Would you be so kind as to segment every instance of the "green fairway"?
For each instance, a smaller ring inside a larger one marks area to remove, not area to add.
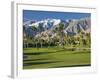
[[[91,55],[90,49],[75,50],[71,48],[64,48],[64,49],[60,47],[50,47],[46,48],[38,48],[40,49],[34,48],[24,48],[23,53],[24,57],[23,55],[23,69],[34,69],[38,68],[36,69],[47,68],[51,68],[66,67],[71,67],[86,66],[90,66],[91,64],[91,59],[90,55]]]

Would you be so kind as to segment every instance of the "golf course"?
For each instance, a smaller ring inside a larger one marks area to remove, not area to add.
[[[83,13],[69,12],[65,12],[45,11],[23,10],[23,49],[23,69],[41,69],[54,68],[73,67],[78,67],[91,66],[91,14],[89,13]]]
[[[90,54],[91,56],[90,51],[90,49],[85,48],[80,50],[76,50],[76,47],[74,51],[74,48],[64,48],[64,49],[60,47],[50,47],[48,48],[38,48],[40,49],[34,48],[24,48],[24,51],[23,56],[24,54],[23,58],[24,56],[23,61],[23,69],[31,69],[38,68],[36,69],[40,68],[38,69],[45,68],[53,68],[68,67],[74,67],[85,66],[89,66],[91,65],[90,62],[91,64],[90,59]]]

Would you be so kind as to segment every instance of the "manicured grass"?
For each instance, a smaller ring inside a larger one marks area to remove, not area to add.
[[[40,49],[34,48],[24,48],[23,53],[24,51],[23,55],[24,53],[23,65],[23,69],[32,69],[39,68],[37,69],[46,68],[52,68],[63,67],[67,67],[82,66],[90,66],[91,64],[90,49],[82,50],[70,50],[66,48],[62,49],[64,48],[58,47],[51,47],[47,48],[38,48]]]

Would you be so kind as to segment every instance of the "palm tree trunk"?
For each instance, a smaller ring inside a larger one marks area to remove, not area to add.
[[[37,41],[36,43],[36,49],[37,47]]]
[[[42,47],[42,41],[41,43],[41,49]]]

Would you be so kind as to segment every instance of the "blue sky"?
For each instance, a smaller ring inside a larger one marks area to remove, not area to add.
[[[27,10],[23,10],[23,21],[32,20],[38,20],[36,21],[46,19],[48,18],[53,19],[60,19],[64,20],[69,19],[78,19],[86,17],[90,17],[92,15],[89,13],[83,13],[69,12],[60,12],[46,11],[41,11]]]

